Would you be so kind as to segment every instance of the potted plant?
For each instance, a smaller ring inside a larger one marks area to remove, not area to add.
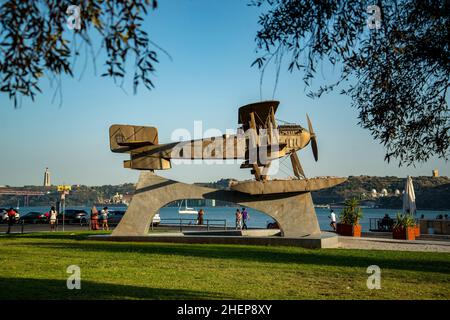
[[[340,221],[336,227],[336,232],[340,235],[346,236],[361,237],[361,226],[358,221],[362,218],[362,211],[359,205],[359,201],[355,198],[351,198],[353,199],[346,200],[344,209],[340,214]]]
[[[415,219],[414,218],[415,224],[414,228],[415,234],[415,238],[419,237],[420,235],[420,222],[419,220],[417,224]]]
[[[414,227],[415,234],[415,238],[419,237],[420,235],[420,224],[416,224]]]
[[[407,215],[397,214],[397,219],[393,227],[393,239],[411,240],[415,240],[416,228],[415,218],[410,215]]]

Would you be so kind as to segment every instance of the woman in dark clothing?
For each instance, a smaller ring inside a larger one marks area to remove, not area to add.
[[[203,209],[200,209],[198,212],[198,225],[202,225],[203,223],[203,217],[204,213]]]
[[[99,230],[98,219],[98,211],[96,207],[94,205],[91,210],[91,229],[94,230]]]

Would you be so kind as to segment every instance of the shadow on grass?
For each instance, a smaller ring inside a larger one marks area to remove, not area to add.
[[[371,265],[377,265],[381,268],[425,272],[450,273],[450,255],[444,253],[438,254],[418,252],[399,252],[393,251],[333,249],[321,250],[314,250],[299,248],[289,249],[277,247],[269,247],[234,245],[171,244],[163,243],[123,243],[90,241],[57,243],[59,242],[28,242],[27,245],[34,246],[43,246],[60,250],[75,249],[83,251],[115,253],[121,253],[125,254],[134,253],[189,257],[220,259],[227,259],[268,263],[284,263],[322,265],[341,267],[357,267],[366,268]]]
[[[11,300],[24,299],[41,300],[53,299],[57,300],[78,299],[151,299],[155,300],[202,299],[231,299],[231,297],[216,293],[178,289],[156,288],[95,282],[82,280],[80,290],[68,290],[66,284],[66,280],[22,278],[4,278],[0,277],[1,288],[0,293],[0,300]]]

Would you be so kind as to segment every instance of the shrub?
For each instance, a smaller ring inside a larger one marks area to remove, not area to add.
[[[360,207],[359,206],[359,202],[356,198],[354,198],[345,201],[345,206],[343,210],[340,214],[340,223],[346,224],[357,225],[359,221],[362,217],[362,211]]]
[[[404,214],[397,213],[397,216],[396,221],[394,225],[394,229],[402,228],[413,227],[416,225],[415,219],[412,215],[406,214],[408,215],[402,215]]]

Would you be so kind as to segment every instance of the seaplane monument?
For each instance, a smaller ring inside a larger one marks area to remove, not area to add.
[[[112,233],[112,237],[119,236],[147,236],[153,217],[160,208],[174,201],[184,199],[213,199],[231,202],[263,212],[275,219],[283,237],[301,237],[319,235],[321,233],[312,200],[311,191],[328,188],[344,182],[347,178],[333,177],[323,177],[307,178],[301,165],[297,152],[311,144],[314,160],[318,161],[318,152],[317,139],[308,115],[308,130],[297,124],[277,124],[275,114],[279,105],[279,101],[266,101],[239,107],[238,122],[241,126],[236,134],[196,140],[159,144],[157,128],[152,127],[125,125],[111,125],[110,130],[110,146],[112,153],[130,153],[130,159],[124,162],[124,168],[141,170],[135,193],[126,213],[119,224]],[[167,179],[155,174],[155,170],[166,170],[171,168],[173,160],[193,160],[195,159],[210,160],[225,159],[242,160],[241,168],[250,169],[255,179],[248,181],[242,181],[231,184],[229,190],[220,190],[193,185]],[[270,178],[270,166],[273,161],[290,156],[294,178],[280,180]]]

